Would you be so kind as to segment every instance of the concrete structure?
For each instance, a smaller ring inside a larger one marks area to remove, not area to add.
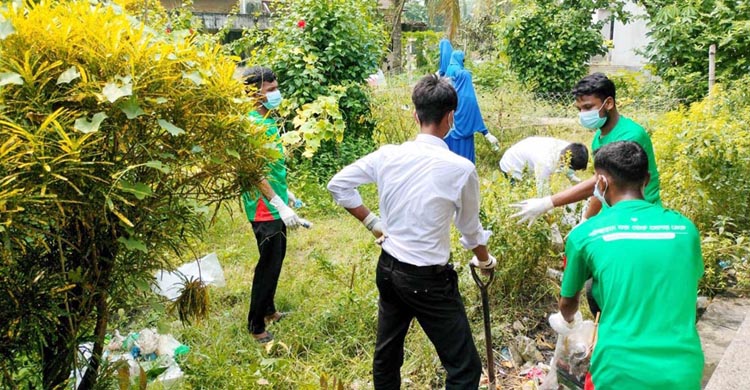
[[[592,59],[592,65],[603,70],[612,69],[624,69],[639,70],[647,63],[647,59],[637,52],[643,50],[650,41],[648,36],[647,17],[646,10],[637,5],[633,1],[629,1],[624,8],[632,16],[627,24],[612,19],[610,12],[601,10],[594,14],[593,21],[605,21],[602,31],[603,39],[611,41],[613,46],[605,56],[597,56]]]
[[[193,5],[193,15],[201,21],[205,29],[210,32],[214,32],[219,30],[226,24],[229,19],[229,13],[239,12],[231,17],[231,22],[230,31],[239,32],[244,29],[255,28],[264,29],[270,27],[270,15],[273,8],[273,1],[262,0],[194,0]],[[162,5],[168,10],[174,9],[182,6],[182,0],[161,0]]]
[[[706,356],[706,366],[703,374],[710,377],[704,390],[746,390],[750,389],[750,340],[750,299],[739,299],[732,302],[724,302],[724,307],[719,308],[725,313],[723,319],[713,327],[729,333],[731,340],[723,353],[720,360],[712,373],[705,372],[712,368],[709,366],[710,350],[707,346],[713,341],[709,338],[704,325],[701,335],[703,343]]]

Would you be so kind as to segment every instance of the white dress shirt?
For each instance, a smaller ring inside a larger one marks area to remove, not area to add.
[[[470,161],[451,152],[443,140],[431,135],[419,134],[415,140],[398,145],[387,145],[346,167],[333,177],[327,186],[337,204],[350,209],[363,205],[357,186],[368,183],[376,183],[378,189],[381,218],[387,237],[382,246],[384,250],[402,262],[418,266],[444,265],[448,262],[450,254],[450,223],[451,218],[462,235],[460,242],[465,248],[472,249],[480,245],[486,245],[491,232],[484,230],[479,221],[479,191],[478,176],[474,166]]]
[[[526,138],[511,146],[503,155],[499,163],[501,170],[506,173],[519,180],[522,179],[523,170],[528,166],[529,170],[534,173],[538,190],[546,187],[549,177],[559,168],[561,153],[571,142],[549,137],[535,137]]]

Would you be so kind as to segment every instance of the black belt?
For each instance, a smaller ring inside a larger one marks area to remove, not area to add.
[[[414,275],[424,275],[426,276],[439,274],[451,269],[453,269],[453,265],[449,263],[444,265],[420,266],[405,263],[400,261],[391,255],[384,251],[382,251],[379,261],[382,266],[395,270]]]

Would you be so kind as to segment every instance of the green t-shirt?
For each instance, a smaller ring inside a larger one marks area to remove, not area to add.
[[[593,153],[603,146],[610,143],[620,141],[632,141],[638,143],[645,151],[648,157],[650,180],[645,189],[644,193],[645,200],[661,206],[660,193],[660,183],[659,176],[652,144],[650,137],[643,127],[629,118],[620,115],[619,120],[615,127],[604,137],[601,136],[601,129],[597,130],[591,145],[591,149]]]
[[[266,178],[274,191],[286,204],[288,201],[286,176],[287,176],[283,147],[276,122],[273,118],[264,117],[256,111],[252,111],[249,115],[251,119],[267,128],[266,136],[271,137],[276,143],[281,157],[272,161],[267,164],[267,169]],[[242,197],[244,208],[249,221],[256,222],[272,221],[280,218],[278,211],[270,202],[263,197],[259,189],[256,188],[243,192]]]
[[[562,283],[561,296],[571,298],[582,289],[586,280],[593,277],[592,292],[601,309],[598,337],[591,363],[592,380],[597,390],[618,389],[661,389],[700,390],[704,359],[695,323],[698,282],[703,273],[703,264],[698,230],[690,220],[678,213],[642,200],[620,201],[574,229],[566,242],[567,263]]]

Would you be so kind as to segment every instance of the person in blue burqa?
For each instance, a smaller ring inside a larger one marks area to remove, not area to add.
[[[451,56],[451,59],[446,72],[445,77],[449,77],[453,80],[457,72],[464,69],[464,61],[465,55],[463,51],[459,50],[454,50]]]
[[[446,72],[449,66],[451,60],[451,56],[453,51],[452,45],[448,39],[443,38],[439,44],[439,64],[438,75],[442,77],[446,77]]]
[[[499,140],[488,131],[481,114],[472,79],[470,72],[464,69],[460,69],[456,73],[453,79],[453,84],[458,96],[458,105],[454,115],[454,126],[445,138],[445,141],[451,151],[470,160],[473,163],[475,163],[475,156],[474,133],[479,132],[483,134],[487,140],[491,143],[494,150],[499,150]]]

